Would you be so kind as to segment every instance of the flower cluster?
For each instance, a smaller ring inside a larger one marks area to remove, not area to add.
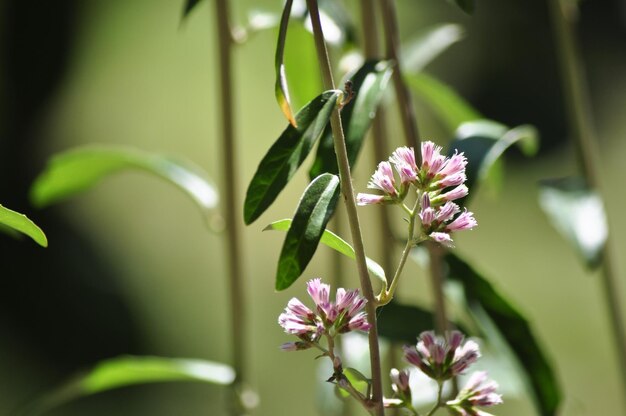
[[[309,348],[319,341],[322,335],[333,336],[355,330],[368,331],[370,327],[366,313],[362,311],[366,303],[366,299],[359,295],[358,290],[346,290],[342,288],[337,289],[334,303],[330,301],[330,285],[322,283],[320,278],[311,280],[307,284],[307,292],[316,304],[314,312],[295,297],[290,300],[284,312],[279,316],[278,323],[284,328],[285,332],[296,335],[300,338],[300,341],[283,344],[282,349],[289,351],[300,350]]]
[[[414,149],[406,147],[397,148],[388,161],[381,162],[368,183],[368,188],[382,191],[382,195],[360,193],[356,196],[358,205],[384,204],[399,204],[403,202],[412,186],[416,189],[423,235],[433,240],[449,246],[453,243],[449,232],[471,229],[477,225],[472,213],[465,211],[461,213],[461,208],[453,201],[466,197],[469,191],[465,184],[467,160],[463,154],[457,152],[449,158],[441,154],[442,148],[429,141],[421,143],[422,166],[417,166]],[[397,173],[400,181],[396,181],[392,165]]]
[[[496,393],[498,386],[496,382],[487,380],[487,373],[481,371],[473,374],[464,387],[459,393],[455,399],[446,403],[453,414],[460,416],[491,416],[491,415],[478,409],[477,407],[484,407],[493,406],[502,403],[502,399],[500,395]]]
[[[417,367],[428,376],[438,381],[444,381],[462,373],[473,363],[480,357],[478,345],[473,341],[469,340],[463,344],[464,337],[459,331],[454,331],[447,333],[445,338],[436,336],[431,330],[420,334],[418,343],[415,347],[409,346],[404,346],[405,358],[406,360]]]

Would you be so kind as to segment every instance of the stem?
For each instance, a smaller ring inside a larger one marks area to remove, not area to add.
[[[387,289],[379,295],[378,305],[381,306],[387,304],[392,300],[399,281],[399,278],[407,260],[411,250],[417,243],[416,239],[414,237],[414,233],[417,214],[417,207],[418,207],[420,198],[418,197],[415,202],[413,209],[410,213],[409,218],[407,242],[401,256],[399,264],[395,272],[388,290]]]
[[[442,398],[443,384],[440,382],[438,382],[438,391],[437,400],[433,408],[428,412],[426,416],[431,416],[441,407],[442,403]]]
[[[380,0],[385,31],[387,57],[396,61],[397,66],[393,74],[393,81],[397,97],[401,110],[401,117],[407,144],[415,149],[416,160],[421,164],[420,140],[413,102],[410,93],[402,75],[399,53],[399,31],[396,14],[395,0]],[[437,333],[443,334],[447,326],[447,322],[443,291],[443,284],[444,280],[441,251],[435,244],[428,244],[431,269],[430,273],[434,294]]]
[[[379,348],[376,320],[376,302],[372,286],[367,269],[364,250],[349,165],[339,110],[336,107],[331,116],[331,124],[341,183],[341,190],[345,201],[351,234],[356,256],[358,273],[363,294],[367,300],[366,309],[368,320],[371,326],[368,336],[369,340],[371,373],[372,379],[372,404],[374,413],[379,416],[384,416],[380,353]],[[332,72],[324,39],[317,2],[316,0],[306,0],[311,19],[318,58],[320,65],[325,89],[335,89]]]
[[[380,57],[379,34],[376,19],[375,4],[375,0],[361,0],[361,18],[362,34],[364,42],[363,46],[366,59],[376,59]],[[379,235],[381,239],[382,255],[382,265],[384,270],[392,270],[393,266],[393,234],[388,209],[382,208],[377,210],[379,214]],[[374,147],[374,163],[377,164],[378,162],[386,159],[388,154],[385,144],[385,137],[387,129],[384,109],[380,105],[372,124],[372,135]]]
[[[386,43],[386,55],[388,59],[395,61],[396,65],[393,72],[392,78],[397,99],[400,107],[401,119],[403,128],[407,143],[411,147],[415,148],[418,164],[421,163],[421,153],[419,152],[420,138],[415,112],[414,105],[408,88],[403,78],[399,53],[399,31],[396,14],[395,5],[395,0],[380,0],[381,4]]]
[[[243,289],[243,276],[241,259],[244,258],[240,237],[240,225],[235,214],[240,212],[235,190],[239,189],[237,170],[233,113],[232,68],[232,34],[229,23],[229,0],[215,0],[216,10],[217,35],[219,44],[219,79],[221,118],[221,132],[223,155],[223,170],[225,201],[224,217],[226,226],[226,237],[228,250],[229,284],[231,327],[231,342],[233,366],[236,373],[236,380],[233,386],[235,395],[240,391],[243,383],[246,378],[245,347],[248,343],[246,337],[245,305]],[[239,414],[240,400],[234,396],[231,410],[231,414],[235,415]]]
[[[572,15],[575,10],[572,4],[568,10],[566,5],[559,0],[549,0],[555,34],[557,49],[559,53],[560,66],[570,127],[570,133],[575,135],[579,164],[588,185],[600,193],[600,187],[598,170],[597,139],[594,129],[586,82],[584,78],[584,69],[574,37]],[[609,236],[602,250],[602,277],[605,295],[607,301],[614,340],[617,348],[624,392],[626,388],[626,336],[622,316],[616,271],[612,257],[611,240]],[[623,393],[622,398],[626,397]]]

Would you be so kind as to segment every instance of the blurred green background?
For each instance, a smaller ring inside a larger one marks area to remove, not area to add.
[[[201,166],[221,185],[217,114],[218,109],[214,15],[206,0],[181,24],[182,0],[28,2],[4,0],[1,4],[0,69],[2,204],[29,214],[48,234],[51,247],[45,251],[26,241],[18,242],[0,235],[3,259],[0,307],[0,414],[8,414],[78,370],[102,358],[128,353],[202,358],[227,362],[230,358],[225,254],[222,236],[207,231],[195,207],[177,190],[139,172],[109,178],[90,192],[40,212],[27,203],[28,186],[51,153],[87,143],[129,144],[148,150],[186,156]],[[535,159],[525,159],[513,152],[507,163],[504,184],[499,194],[483,189],[471,205],[481,226],[458,237],[458,248],[526,313],[552,361],[565,394],[561,415],[626,415],[599,277],[585,271],[581,262],[551,227],[537,205],[537,180],[576,173],[574,156],[566,127],[552,36],[545,1],[479,0],[476,15],[469,18],[443,0],[398,0],[401,31],[405,38],[434,23],[459,22],[467,35],[427,69],[453,86],[486,116],[511,125],[534,123],[542,134],[541,152]],[[289,339],[275,321],[290,297],[304,295],[304,278],[285,292],[275,293],[273,281],[282,235],[260,232],[268,222],[291,216],[307,180],[304,169],[260,220],[244,230],[246,286],[248,301],[250,372],[261,399],[257,415],[315,415],[315,385],[321,381],[312,352],[285,354],[277,347]],[[625,6],[620,2],[583,2],[579,32],[600,140],[601,173],[618,270],[625,274],[626,222],[620,214],[626,199],[623,189],[626,122],[621,111],[626,105]],[[275,30],[255,34],[235,51],[237,128],[241,183],[234,184],[241,201],[261,156],[286,125],[273,97]],[[205,385],[171,384],[128,388],[85,399],[54,411],[52,415],[220,415],[227,396],[222,389]],[[411,264],[404,274],[401,299],[430,303],[430,288],[422,271]],[[417,104],[423,137],[445,144],[451,138],[424,105]],[[533,415],[529,399],[523,393],[507,392],[497,415]],[[281,1],[234,1],[235,21],[243,22],[250,8],[279,12]],[[322,246],[303,277],[330,277],[330,251]],[[368,145],[355,172],[355,187],[363,191],[375,164]],[[374,229],[366,229],[366,249],[376,259],[380,250]],[[390,144],[402,144],[397,120],[391,115]],[[360,210],[365,225],[374,221],[377,207]],[[345,286],[359,284],[353,270],[346,266]],[[318,69],[313,65],[291,76],[316,76]],[[620,295],[626,300],[626,282],[621,278]],[[345,1],[350,10],[357,11],[358,1]]]

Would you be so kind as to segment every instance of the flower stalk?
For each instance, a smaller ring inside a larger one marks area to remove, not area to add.
[[[233,400],[230,412],[234,415],[239,415],[243,406],[239,397],[247,377],[246,370],[246,355],[245,348],[248,344],[247,337],[246,312],[243,285],[243,273],[241,259],[245,258],[240,238],[241,228],[236,216],[239,211],[239,205],[236,194],[238,179],[238,173],[235,144],[232,78],[232,50],[233,42],[232,33],[229,22],[230,14],[228,0],[215,0],[215,10],[218,47],[220,106],[220,135],[222,139],[222,150],[225,205],[223,212],[225,220],[225,237],[227,241],[227,251],[229,276],[230,316],[232,321],[231,328],[231,338],[232,360],[236,375],[236,379],[233,385]]]
[[[573,34],[573,17],[577,11],[575,3],[567,4],[560,0],[549,0],[557,49],[559,55],[561,75],[563,82],[570,132],[575,138],[575,142],[580,168],[588,185],[600,193],[600,187],[597,148],[597,139],[592,118],[592,112],[583,71],[583,64]],[[602,278],[612,331],[617,349],[622,379],[622,398],[626,398],[626,331],[624,327],[623,316],[619,295],[617,274],[612,256],[613,252],[610,235],[601,251],[602,271]]]
[[[358,273],[363,294],[368,301],[366,308],[368,321],[371,326],[368,335],[370,351],[370,362],[372,382],[372,395],[371,400],[373,413],[378,416],[384,416],[380,353],[376,317],[376,306],[374,293],[367,269],[364,248],[354,194],[344,135],[338,107],[333,112],[331,118],[331,126],[341,181],[341,190],[346,206],[351,235],[355,251]],[[331,66],[327,51],[321,24],[317,0],[306,0],[312,24],[317,53],[325,89],[335,89]]]

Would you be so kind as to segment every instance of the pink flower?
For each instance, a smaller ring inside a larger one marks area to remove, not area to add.
[[[477,223],[472,214],[474,213],[466,211],[459,215],[455,220],[448,224],[445,228],[448,231],[455,231],[471,229],[477,225]]]
[[[392,383],[392,388],[395,394],[402,402],[411,403],[411,392],[409,383],[410,375],[409,371],[400,371],[394,368],[392,368],[390,372],[390,376]]]
[[[462,416],[480,416],[489,414],[481,411],[476,407],[488,407],[503,403],[500,395],[496,393],[498,386],[494,381],[487,381],[487,372],[474,372],[464,387],[459,393],[455,399],[446,403],[448,407],[454,414]]]
[[[453,247],[453,241],[449,234],[444,232],[433,232],[429,234],[429,236],[432,240],[441,244],[447,247]]]
[[[432,176],[436,175],[443,165],[445,161],[445,156],[441,155],[442,147],[435,145],[432,141],[422,142],[421,148],[422,158],[422,168],[428,175]]]
[[[448,202],[443,205],[437,213],[437,221],[442,222],[442,223],[448,221],[456,214],[461,211],[458,205],[452,202]]]
[[[480,355],[477,344],[472,341],[468,341],[465,345],[461,345],[463,341],[463,335],[457,331],[453,331],[447,334],[445,338],[437,336],[431,331],[421,333],[416,347],[408,346],[404,346],[405,358],[409,363],[414,365],[427,375],[432,378],[439,381],[445,381],[461,373],[471,364],[477,360]]]
[[[401,147],[396,149],[390,158],[390,160],[394,165],[401,179],[401,183],[405,185],[409,183],[413,183],[417,178],[418,170],[415,159],[415,154],[413,148]]]
[[[448,159],[446,161],[441,169],[437,174],[444,176],[450,176],[455,175],[461,173],[465,173],[466,166],[467,164],[467,160],[463,153],[458,154],[455,150],[455,154]]]
[[[386,197],[383,195],[379,195],[363,193],[358,193],[357,196],[357,205],[362,206],[368,205],[381,204],[385,202]]]
[[[391,196],[397,196],[397,191],[395,187],[395,181],[390,163],[385,161],[384,162],[380,162],[377,169],[372,176],[368,184],[368,188],[373,189],[378,189]]]
[[[330,310],[331,306],[329,301],[330,285],[321,283],[321,279],[317,278],[317,279],[310,280],[307,284],[307,292],[311,297],[318,308],[318,310],[322,310],[327,314]]]
[[[367,320],[367,316],[364,312],[360,312],[349,320],[348,325],[349,330],[360,330],[366,332],[372,327]]]
[[[466,185],[462,184],[455,188],[441,195],[446,201],[451,201],[462,198],[468,195],[469,191]]]

